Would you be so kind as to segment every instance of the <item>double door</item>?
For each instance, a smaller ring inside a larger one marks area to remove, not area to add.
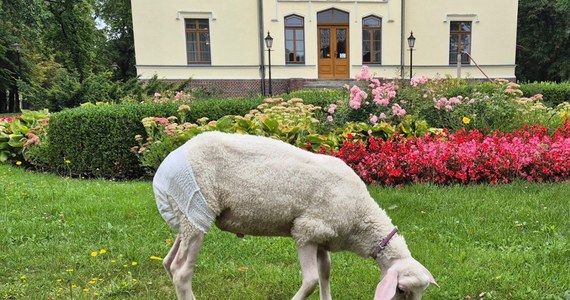
[[[349,78],[349,52],[348,54],[349,45],[348,26],[328,25],[318,25],[318,44],[319,48],[318,71],[319,78],[340,78],[344,79]]]

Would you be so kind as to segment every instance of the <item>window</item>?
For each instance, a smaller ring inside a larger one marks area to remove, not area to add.
[[[382,19],[374,16],[370,16],[364,18],[362,22],[362,59],[363,63],[374,64],[381,64],[381,39]]]
[[[187,58],[187,64],[210,64],[211,62],[210,42],[209,35],[209,19],[185,19],[186,44]]]
[[[468,21],[450,21],[450,37],[449,60],[449,64],[457,64],[457,55],[461,52],[465,52],[470,54],[471,48],[472,22]],[[461,64],[470,64],[470,59],[468,55],[464,53],[462,53],[461,58]]]
[[[286,57],[285,60],[287,64],[304,64],[305,60],[304,39],[304,18],[296,15],[293,15],[285,17],[285,53]]]

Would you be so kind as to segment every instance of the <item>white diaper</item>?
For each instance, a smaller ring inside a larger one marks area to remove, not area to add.
[[[174,231],[178,232],[180,227],[179,221],[175,216],[173,204],[178,207],[191,223],[204,233],[207,233],[216,217],[213,211],[206,202],[204,197],[200,191],[186,153],[185,144],[169,154],[161,164],[156,173],[153,180],[153,187],[159,212],[163,218]]]

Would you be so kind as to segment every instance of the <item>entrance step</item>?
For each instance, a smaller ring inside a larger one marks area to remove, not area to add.
[[[346,83],[351,87],[358,84],[359,86],[365,82],[360,81],[360,82],[353,79],[305,79],[303,89],[313,90],[316,89],[342,89]]]

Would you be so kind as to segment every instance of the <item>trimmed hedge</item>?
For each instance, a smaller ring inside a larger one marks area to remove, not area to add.
[[[137,135],[146,135],[141,120],[149,116],[164,117],[176,115],[180,103],[151,103],[147,104],[129,103],[128,104],[108,105],[80,107],[56,113],[51,116],[48,131],[49,145],[46,152],[46,162],[50,169],[58,173],[84,177],[98,177],[118,179],[126,179],[139,178],[145,174],[136,157],[129,149],[137,144],[133,138]],[[202,117],[207,117],[212,120],[218,119],[228,114],[242,115],[261,104],[262,99],[242,99],[240,100],[226,100],[196,101],[190,103],[191,110],[187,113],[186,120],[193,121]]]
[[[521,84],[520,88],[523,93],[525,97],[530,97],[537,94],[541,94],[544,96],[543,101],[545,104],[551,107],[554,107],[561,103],[566,101],[570,101],[570,82],[555,83],[553,82],[535,82],[531,83],[527,83]]]
[[[165,117],[175,113],[178,106],[170,104],[123,104],[119,105],[108,105],[89,107],[83,107],[62,111],[51,116],[48,131],[49,142],[47,163],[53,171],[74,176],[114,178],[119,179],[136,178],[142,176],[144,172],[134,154],[130,152],[130,148],[136,144],[134,136],[138,134],[144,135],[145,131],[141,122],[142,118],[149,116],[161,116]]]
[[[49,142],[46,148],[42,150],[42,161],[49,170],[70,176],[111,178],[116,179],[128,179],[139,178],[145,175],[145,169],[141,167],[137,158],[130,150],[136,143],[134,139],[136,135],[146,135],[141,120],[146,117],[166,117],[177,115],[177,109],[181,103],[125,103],[121,104],[79,107],[52,114],[47,134]],[[186,114],[186,120],[192,122],[203,117],[215,120],[227,115],[245,115],[264,101],[262,97],[253,98],[208,100],[199,100],[188,103],[191,108]],[[338,90],[328,90],[324,91],[301,91],[286,95],[275,96],[288,99],[296,97],[303,98],[305,103],[317,105],[324,107],[343,98],[347,97],[346,91]]]

